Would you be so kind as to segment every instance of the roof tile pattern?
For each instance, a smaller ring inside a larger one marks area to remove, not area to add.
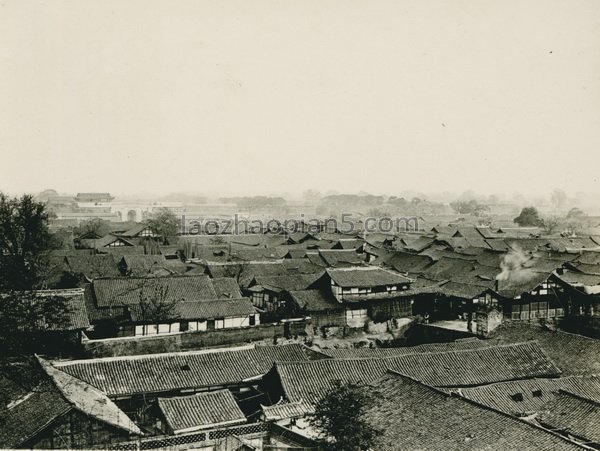
[[[377,381],[375,389],[377,394],[376,403],[365,415],[367,420],[381,430],[374,448],[378,450],[513,450],[576,450],[580,447],[557,436],[519,420],[476,405],[458,397],[449,395],[405,377],[391,374]]]
[[[184,431],[188,432],[221,426],[242,424],[246,422],[246,418],[237,403],[232,393],[228,389],[204,393],[189,396],[158,399],[158,405],[164,416],[167,423],[175,433]]]
[[[110,396],[127,395],[147,393],[156,393],[239,383],[247,379],[259,377],[269,371],[275,361],[303,361],[308,359],[301,345],[292,344],[277,346],[259,346],[233,350],[199,351],[83,360],[55,363],[58,368],[81,379],[102,390]]]

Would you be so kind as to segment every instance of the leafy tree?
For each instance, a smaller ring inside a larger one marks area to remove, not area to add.
[[[9,355],[13,354],[39,352],[45,346],[45,334],[64,322],[69,312],[68,301],[62,296],[38,296],[35,291],[28,291],[18,292],[14,291],[0,296],[0,354]]]
[[[172,211],[167,208],[160,208],[151,218],[147,220],[147,225],[154,233],[162,238],[165,243],[169,237],[178,235],[181,229],[181,221]]]
[[[489,207],[485,205],[481,204],[475,200],[472,199],[468,201],[458,200],[449,204],[458,214],[470,214],[474,215],[479,216],[488,211],[489,211]]]
[[[150,282],[151,279],[143,279],[142,286],[139,295],[139,304],[142,315],[144,319],[153,323],[157,323],[177,318],[177,306],[181,300],[168,297],[168,287],[158,283],[155,280]]]
[[[43,263],[46,252],[52,247],[53,241],[48,228],[49,214],[42,203],[36,202],[31,195],[25,195],[20,198],[10,198],[0,192],[0,290],[28,290],[34,288],[38,282],[38,272]]]
[[[311,425],[323,432],[331,439],[330,449],[337,451],[360,451],[373,449],[375,439],[379,431],[364,419],[367,409],[373,405],[373,399],[366,387],[351,383],[339,383],[318,402],[314,413],[310,418]]]
[[[249,263],[245,261],[241,260],[229,259],[231,264],[224,265],[224,272],[223,277],[234,278],[239,285],[242,277],[246,273],[249,268]]]
[[[513,222],[523,227],[528,226],[533,226],[537,227],[543,225],[543,222],[539,215],[538,210],[534,207],[524,207],[521,212],[517,217],[513,219]]]
[[[82,222],[75,230],[74,232],[77,237],[83,237],[91,235],[96,235],[99,237],[103,237],[107,235],[112,232],[109,222],[98,218],[94,218],[87,221]]]
[[[552,216],[542,220],[542,225],[545,234],[550,235],[554,233],[560,226],[560,223],[557,217],[553,216]]]

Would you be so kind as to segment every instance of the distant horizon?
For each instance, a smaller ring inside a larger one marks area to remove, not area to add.
[[[388,198],[393,196],[400,197],[410,200],[414,197],[419,197],[430,202],[446,204],[459,200],[475,200],[496,205],[524,206],[529,205],[541,207],[551,206],[551,191],[543,195],[534,195],[526,193],[493,193],[489,195],[470,190],[460,193],[410,192],[406,191],[394,194],[388,193],[350,192],[321,192],[312,189],[322,198],[331,195],[352,195],[361,196],[366,195],[381,196]],[[250,197],[260,196],[271,197],[281,197],[287,201],[302,202],[306,200],[303,195],[307,191],[292,193],[288,192],[282,193],[242,193],[238,194],[222,193],[214,193],[198,191],[178,191],[158,193],[119,193],[104,189],[105,190],[91,191],[76,190],[70,191],[61,191],[55,190],[59,196],[75,196],[79,193],[108,193],[114,197],[113,203],[141,201],[146,202],[186,202],[186,197],[196,197],[204,199],[208,203],[218,201],[223,198]],[[566,194],[566,207],[584,207],[600,213],[600,203],[595,194],[569,192],[564,190],[560,190]],[[48,188],[39,192],[12,193],[0,190],[10,196],[20,196],[26,193],[35,196],[53,188]],[[491,202],[492,196],[497,198],[495,202]]]

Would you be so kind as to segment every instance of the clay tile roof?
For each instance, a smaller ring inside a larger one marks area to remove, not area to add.
[[[315,410],[308,404],[300,401],[298,402],[282,402],[269,406],[261,406],[266,421],[276,421],[284,419],[290,419],[303,417]]]
[[[90,327],[84,294],[84,289],[76,288],[74,289],[50,290],[41,290],[36,292],[36,297],[56,297],[65,299],[66,312],[60,317],[60,323],[50,324],[48,326],[50,330],[61,331],[70,331],[86,329]]]
[[[227,298],[221,299],[180,302],[174,305],[172,317],[167,319],[178,320],[202,320],[220,318],[245,317],[255,314],[256,310],[248,298],[244,298],[234,299]],[[143,322],[150,321],[153,319],[147,317],[140,305],[128,306],[132,321],[137,322]]]
[[[479,403],[511,415],[524,416],[548,410],[548,406],[556,397],[560,390],[568,390],[575,393],[592,394],[596,399],[600,398],[600,379],[595,376],[570,376],[570,377],[535,379],[502,382],[488,385],[461,389],[462,396]]]
[[[410,283],[410,279],[407,278],[398,273],[376,267],[366,267],[362,268],[352,268],[328,269],[327,272],[333,281],[338,285],[342,287],[360,287],[379,286]]]
[[[120,275],[115,261],[112,255],[108,254],[98,255],[75,254],[66,256],[66,262],[71,272],[75,274],[82,274],[90,280],[91,280],[101,277],[116,277]]]
[[[228,389],[188,396],[169,398],[158,398],[158,406],[163,414],[168,425],[175,433],[190,432],[205,429],[242,424],[246,422],[246,418],[237,403],[232,393]]]
[[[140,277],[118,278],[102,278],[94,280],[93,289],[98,307],[123,306],[139,304],[140,300],[140,293],[149,293],[156,287],[160,287],[165,290],[165,300],[192,301],[203,299],[216,299],[217,295],[210,279],[204,275],[198,276],[177,276],[144,278]]]
[[[513,449],[534,451],[539,449],[558,450],[575,450],[582,449],[577,445],[559,436],[515,418],[470,402],[455,395],[450,395],[419,382],[392,372],[377,380],[373,385],[375,403],[365,414],[365,419],[381,431],[377,436],[374,449],[473,450],[493,449],[504,450]]]
[[[588,443],[600,444],[600,403],[581,397],[569,392],[568,389],[561,389],[553,401],[546,406],[547,410],[538,417],[538,421],[543,425],[552,429],[558,429],[570,435],[578,438]]]
[[[269,371],[275,361],[301,361],[309,359],[301,345],[291,344],[276,346],[258,346],[221,350],[209,350],[146,355],[79,360],[55,363],[56,367],[98,388],[111,396],[123,396],[136,394],[169,392],[186,389],[191,389],[238,384],[243,381],[259,377]]]
[[[411,354],[367,359],[328,359],[305,362],[278,362],[275,366],[284,394],[289,401],[303,400],[310,403],[316,402],[339,381],[358,383],[368,383],[383,375],[388,369],[398,372],[432,386],[443,387],[458,387],[482,385],[503,381],[539,377],[557,377],[561,372],[549,359],[535,342],[443,352]]]
[[[295,303],[302,309],[308,312],[322,311],[340,309],[340,304],[329,296],[326,295],[319,290],[301,290],[299,291],[289,291],[290,295]]]
[[[42,367],[65,398],[78,410],[91,417],[115,427],[136,435],[142,435],[141,431],[133,421],[112,401],[101,391],[87,383],[64,372],[54,367],[48,362],[40,358],[38,358]]]

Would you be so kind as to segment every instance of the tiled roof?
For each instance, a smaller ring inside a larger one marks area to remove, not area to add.
[[[574,265],[579,272],[586,274],[596,275],[600,275],[600,264],[591,264],[575,262]]]
[[[407,250],[413,252],[420,252],[426,249],[434,243],[434,239],[429,237],[421,236],[416,236],[412,237],[404,237],[399,240],[394,240],[394,247],[400,250]]]
[[[356,250],[362,247],[364,243],[364,239],[347,238],[346,238],[338,240],[334,245],[333,248],[337,248],[347,250]]]
[[[255,276],[278,276],[287,275],[288,271],[281,261],[268,261],[266,262],[243,262],[211,263],[207,265],[207,271],[213,278],[228,277],[237,277],[239,281],[240,286],[244,287],[248,285]]]
[[[501,325],[492,333],[492,337],[503,343],[517,343],[526,340],[535,340],[550,358],[563,372],[563,376],[570,375],[587,375],[600,374],[600,340],[560,331],[547,330],[537,325],[531,325],[520,322],[508,322]]]
[[[330,269],[327,272],[333,281],[338,285],[342,287],[364,287],[379,286],[399,284],[405,284],[411,280],[398,273],[376,267],[366,267],[364,268]]]
[[[86,329],[90,327],[85,301],[83,289],[75,288],[77,289],[49,290],[41,290],[36,292],[36,297],[57,297],[65,299],[66,312],[65,311],[60,324],[48,324],[49,330],[62,331],[69,331]]]
[[[105,248],[111,244],[118,241],[123,243],[125,245],[119,247],[135,246],[132,243],[122,238],[109,234],[99,239],[83,240],[82,239],[82,243],[85,243],[87,247],[96,248],[94,249]]]
[[[548,279],[551,274],[546,272],[541,272],[530,271],[526,272],[522,272],[521,278],[515,278],[508,280],[498,280],[498,287],[496,291],[501,296],[505,298],[511,299],[533,290]]]
[[[239,317],[245,317],[257,313],[249,298],[244,298],[234,299],[228,298],[220,299],[196,301],[188,301],[176,303],[173,308],[171,320],[192,320]],[[128,307],[132,321],[137,322],[143,322],[152,320],[152,318],[148,318],[140,305],[133,305]]]
[[[241,298],[242,296],[239,285],[234,278],[226,277],[221,278],[215,278],[211,279],[214,289],[218,298]]]
[[[600,264],[600,252],[596,251],[585,251],[587,252],[582,252],[576,259],[577,262],[579,262],[587,264]]]
[[[54,367],[48,362],[42,359],[39,359],[41,367],[51,379],[66,400],[78,410],[91,417],[117,428],[122,429],[132,434],[141,435],[142,433],[135,423],[113,402],[101,391],[87,383],[64,372]]]
[[[446,296],[467,299],[472,299],[484,292],[487,289],[493,287],[495,281],[483,282],[483,281],[478,284],[462,283],[450,281],[452,282],[441,283],[437,292]]]
[[[292,298],[297,305],[308,312],[324,311],[338,309],[340,308],[340,304],[336,301],[319,290],[302,290],[298,291],[291,291],[289,292]]]
[[[76,200],[87,199],[95,199],[99,200],[106,199],[113,199],[113,197],[109,194],[111,193],[97,193],[92,192],[88,193],[77,193],[76,197],[75,198]]]
[[[566,271],[556,277],[572,286],[587,287],[592,287],[600,285],[600,275],[595,275],[585,274],[573,271]]]
[[[463,273],[467,273],[473,271],[477,265],[476,263],[472,261],[453,258],[442,257],[423,272],[424,276],[433,280],[451,280],[453,277],[458,276]]]
[[[179,300],[188,301],[204,299],[215,299],[217,296],[210,279],[206,276],[178,276],[147,278],[136,277],[96,279],[93,284],[97,307],[136,305],[140,302],[140,293],[150,293],[156,286],[166,289],[165,300]]]
[[[162,255],[137,255],[125,255],[121,261],[125,266],[127,271],[129,271],[131,275],[138,276],[145,276],[149,274],[152,274],[166,266],[166,258]]]
[[[16,399],[10,404],[0,409],[0,448],[18,448],[28,440],[44,429],[54,420],[70,411],[72,407],[62,396],[56,386],[49,381],[45,381],[27,393]]]
[[[489,347],[493,345],[490,341],[473,338],[460,339],[453,342],[437,343],[429,343],[416,346],[406,347],[374,348],[359,348],[337,349],[321,349],[319,351],[334,358],[340,359],[373,358],[380,358],[413,354],[419,354],[429,352],[442,352],[462,350],[475,349]]]
[[[66,262],[71,272],[75,274],[82,274],[91,280],[101,277],[117,277],[120,275],[115,261],[112,255],[108,254],[94,255],[76,254],[66,256]]]
[[[126,255],[141,255],[145,254],[145,247],[140,245],[131,245],[133,246],[128,246],[104,247],[96,250],[97,252],[114,255],[115,261],[120,261],[121,258]]]
[[[32,356],[17,360],[3,360],[0,365],[0,449],[22,447],[28,439],[33,437],[49,425],[52,421],[70,411],[72,407],[64,398],[56,387],[41,368],[37,360]]]
[[[434,262],[429,256],[412,254],[401,252],[395,252],[394,254],[384,260],[384,263],[399,272],[411,274],[417,274],[421,273]]]
[[[560,389],[572,391],[579,393],[593,393],[600,398],[600,378],[593,376],[581,377],[576,375],[567,377],[543,379],[533,379],[503,382],[476,387],[460,389],[462,396],[479,403],[511,415],[524,416],[547,410],[549,405],[556,397]]]
[[[260,346],[235,349],[185,352],[123,357],[94,359],[55,363],[58,368],[81,379],[102,390],[110,396],[165,392],[196,388],[220,386],[239,383],[248,379],[260,377],[270,369],[275,361],[303,361],[309,359],[299,344],[276,346]]]
[[[274,369],[278,375],[284,392],[289,401],[303,401],[315,404],[337,381],[352,382],[370,382],[381,376],[390,369],[433,386],[448,387],[475,386],[510,380],[538,377],[557,377],[561,371],[554,366],[535,343],[522,344],[445,352],[411,354],[381,358],[363,359],[328,359],[305,362],[277,362]]]
[[[576,450],[580,447],[556,435],[517,419],[477,405],[453,395],[449,395],[411,379],[395,374],[388,374],[373,385],[375,403],[366,413],[364,418],[381,431],[377,436],[374,449],[381,450],[530,450]]]
[[[305,402],[314,405],[339,382],[366,383],[373,381],[385,374],[388,366],[384,359],[324,359],[304,362],[277,362],[273,370],[279,379],[286,399],[290,402]]]
[[[245,248],[232,249],[230,253],[231,258],[235,260],[248,261],[279,260],[281,257],[275,248],[249,248],[245,247]]]
[[[123,412],[102,393],[87,384],[52,367],[45,361],[31,357],[24,361],[10,363],[1,367],[0,376],[0,448],[30,447],[26,443],[40,433],[60,417],[66,414],[74,408],[96,419],[135,434],[140,434],[139,430]]]
[[[237,403],[232,393],[228,389],[188,396],[169,398],[158,398],[158,405],[168,425],[175,433],[190,432],[197,430],[242,424],[246,422],[246,418]]]
[[[289,255],[289,258],[305,258],[306,256],[306,249],[287,249],[284,245],[282,248],[283,257]]]
[[[321,274],[297,274],[293,275],[264,277],[266,276],[257,276],[253,279],[255,283],[250,285],[258,285],[276,292],[285,291],[290,291],[305,290],[311,287],[321,276]]]
[[[560,369],[553,364],[536,342],[528,342],[519,344],[498,346],[469,350],[436,353],[414,354],[397,357],[390,361],[389,368],[432,386],[446,387],[474,386],[503,381],[539,377],[555,377],[561,374]]]
[[[539,422],[546,427],[559,430],[564,433],[574,436],[586,442],[591,442],[600,446],[600,403],[594,401],[579,397],[565,390],[561,390],[552,402],[547,406],[547,412],[543,412],[538,418]]]
[[[285,258],[282,263],[285,268],[289,274],[324,274],[324,268],[321,266],[313,264],[308,258],[291,258],[289,259]]]
[[[130,228],[126,231],[121,234],[121,236],[126,237],[134,237],[138,236],[141,232],[148,228],[149,227],[145,224],[136,224],[136,225]]]
[[[345,267],[361,265],[364,261],[363,257],[352,249],[319,249],[319,254],[328,267]]]
[[[262,408],[265,421],[276,421],[284,419],[300,418],[305,416],[314,410],[309,404],[299,401],[301,402],[282,402],[269,406],[261,406]]]
[[[510,249],[508,245],[503,241],[505,240],[497,239],[486,239],[486,242],[490,248],[496,251],[506,252]]]

